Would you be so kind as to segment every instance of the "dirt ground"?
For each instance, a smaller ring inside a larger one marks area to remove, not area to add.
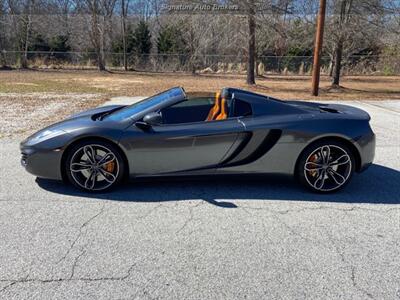
[[[247,89],[285,99],[316,99],[359,100],[400,99],[400,76],[353,76],[343,77],[341,89],[330,89],[330,77],[322,77],[321,84],[321,95],[317,98],[310,95],[311,78],[307,76],[280,76],[274,75],[257,78],[255,86],[249,86],[245,84],[245,75],[212,74],[192,75],[177,73],[167,73],[111,72],[47,70],[49,71],[0,71],[0,92],[7,93],[11,92],[18,93],[39,92],[72,93],[98,93],[106,96],[141,95],[150,95],[174,86],[183,86],[187,92],[212,92],[227,86]]]
[[[195,75],[176,73],[103,72],[91,71],[44,70],[38,71],[32,70],[24,71],[14,70],[12,71],[0,71],[0,112],[3,116],[0,121],[0,137],[29,132],[78,111],[99,105],[112,96],[143,96],[150,95],[175,86],[183,86],[188,93],[208,92],[214,92],[224,87],[234,87],[246,89],[284,99],[307,100],[375,100],[400,99],[400,77],[362,76],[353,76],[343,77],[341,89],[330,89],[330,79],[322,76],[320,97],[311,97],[310,92],[311,80],[310,76],[266,76],[257,78],[255,86],[247,86],[244,75],[209,74]]]

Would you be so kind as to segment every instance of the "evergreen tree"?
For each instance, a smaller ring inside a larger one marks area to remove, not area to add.
[[[133,31],[131,26],[129,25],[126,30],[127,42],[127,46],[126,51],[127,53],[131,53],[133,50],[135,43],[133,37]],[[113,53],[123,53],[123,40],[121,36],[117,36],[119,37],[113,40],[111,45],[111,49]]]
[[[187,47],[184,39],[183,38],[183,34],[180,28],[176,26],[171,25],[164,28],[160,30],[159,35],[157,39],[157,45],[158,53],[165,54],[182,54],[186,53]]]
[[[40,34],[36,34],[33,38],[31,43],[29,46],[28,50],[31,51],[41,51],[45,52],[50,51],[50,47],[47,40]]]
[[[115,66],[119,66],[123,63],[122,58],[123,60],[123,55],[117,55],[124,53],[123,38],[122,36],[118,36],[117,38],[112,41],[111,48],[112,53],[118,54],[116,55],[112,55],[112,64]],[[133,52],[133,48],[135,44],[133,38],[133,32],[132,28],[129,24],[126,29],[126,53],[129,54]],[[128,55],[129,60],[131,60],[130,56]]]
[[[57,53],[53,53],[53,57],[57,58],[58,59],[66,59],[70,58],[68,53],[71,49],[70,45],[69,44],[69,39],[67,35],[58,35],[53,37],[52,37],[49,42],[49,46],[52,52],[53,51]]]
[[[53,37],[52,37],[49,42],[49,46],[51,50],[51,51],[60,52],[68,52],[72,49],[71,48],[69,44],[69,40],[68,36],[64,35],[57,35]]]
[[[27,59],[40,58],[46,58],[47,56],[46,52],[50,51],[50,47],[47,40],[40,34],[35,34],[32,36],[32,40],[28,47],[28,51],[32,51],[29,53],[27,53]],[[31,53],[33,52],[38,52],[36,53]]]
[[[135,29],[133,33],[132,38],[128,39],[128,47],[126,48],[131,48],[136,54],[141,55],[146,55],[150,53],[152,44],[151,43],[151,35],[148,24],[144,21],[140,21],[138,25]]]

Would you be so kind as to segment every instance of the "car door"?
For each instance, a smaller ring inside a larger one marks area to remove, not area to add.
[[[133,125],[127,129],[121,141],[128,154],[131,175],[151,175],[184,171],[209,170],[213,170],[218,163],[223,159],[237,139],[244,130],[244,127],[237,118],[232,118],[219,121],[187,123],[182,124],[160,125],[152,126],[151,130],[142,130]]]

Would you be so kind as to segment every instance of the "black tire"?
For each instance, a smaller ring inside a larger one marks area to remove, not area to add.
[[[296,170],[296,177],[303,186],[312,191],[318,193],[332,193],[343,189],[350,181],[356,167],[354,155],[347,145],[339,141],[333,140],[325,140],[313,143],[304,150],[299,158],[298,164]]]
[[[90,139],[92,140],[85,140],[77,143],[70,148],[66,154],[64,169],[68,181],[74,186],[87,192],[107,192],[113,190],[123,180],[126,168],[124,160],[118,148],[111,143],[100,140]],[[90,153],[94,153],[94,163],[93,160],[92,154],[88,155]]]

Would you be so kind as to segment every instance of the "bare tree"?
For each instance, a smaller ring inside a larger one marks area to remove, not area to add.
[[[334,64],[333,71],[333,79],[332,86],[339,86],[340,82],[340,75],[342,66],[343,46],[345,38],[347,33],[346,28],[349,24],[353,8],[353,0],[341,0],[337,8],[339,10],[338,15],[335,22],[336,23],[337,33],[336,45],[334,47],[334,56],[333,60]]]
[[[381,5],[381,0],[342,0],[338,1],[332,1],[329,10],[330,12],[327,19],[326,50],[331,57],[332,65],[331,73],[332,77],[332,87],[339,87],[340,83],[341,75],[344,64],[346,58],[355,53],[364,49],[380,47],[377,42],[380,38],[380,29],[385,26],[383,17],[375,18],[379,13]]]
[[[90,9],[91,15],[91,39],[96,53],[97,59],[98,69],[101,71],[105,70],[104,44],[104,24],[101,24],[99,19],[100,11],[99,5],[99,1],[95,0],[89,0],[88,3]]]
[[[246,37],[247,62],[246,75],[247,73],[246,79],[246,83],[250,85],[255,84],[255,64],[256,58],[255,60],[256,50],[256,21],[257,5],[261,2],[257,0],[245,0],[241,1],[231,1],[239,7],[241,11],[243,11],[245,18],[246,16],[247,29],[245,33]]]
[[[111,27],[110,20],[112,16],[114,9],[116,0],[86,0],[86,6],[90,13],[91,17],[90,36],[92,44],[96,53],[97,62],[98,68],[101,72],[105,70],[105,56],[106,34],[110,32]]]
[[[20,57],[20,68],[28,68],[28,62],[27,64],[29,45],[32,23],[32,13],[34,4],[34,0],[26,0],[19,2],[8,0],[8,4],[13,21],[14,26],[17,30],[18,41],[17,42],[18,48],[22,54]]]
[[[255,17],[256,12],[255,1],[253,0],[248,0],[247,5],[248,31],[249,29],[248,46],[248,50],[247,71],[247,75],[246,80],[247,84],[251,84],[251,85],[255,84],[255,65],[256,43],[256,35],[255,31],[256,27],[256,15]]]
[[[264,27],[270,27],[279,36],[274,46],[278,48],[285,48],[290,39],[288,37],[287,25],[290,21],[290,18],[286,18],[289,8],[292,4],[293,0],[282,0],[278,1],[268,0],[261,1],[255,0],[245,0],[245,9],[248,21],[248,40],[247,75],[247,84],[255,84],[255,65],[257,53],[256,50],[256,40],[260,44],[271,44],[271,39],[269,35],[267,41],[260,42],[259,38],[256,39],[256,28],[262,32]],[[257,25],[257,19],[259,19],[268,22],[259,22]]]
[[[122,32],[123,52],[123,58],[124,70],[126,71],[128,70],[127,55],[127,50],[126,31],[126,23],[127,13],[129,5],[130,0],[121,0],[121,24]]]
[[[182,17],[181,24],[184,24],[184,32],[183,36],[186,43],[187,52],[186,54],[188,67],[192,74],[195,74],[198,68],[199,60],[200,55],[208,51],[212,46],[213,29],[216,27],[217,19],[212,15],[193,15]]]
[[[5,16],[5,5],[4,0],[0,0],[0,52],[1,50],[0,59],[0,67],[5,66],[7,65],[7,61],[5,53],[3,50],[5,50],[6,44],[6,38],[5,29],[7,26],[8,25],[6,20],[4,16]]]
[[[28,59],[34,56],[28,51],[41,46],[35,38],[40,37],[42,42],[48,44],[57,41],[58,35],[67,36],[68,48],[85,54],[73,54],[62,56],[74,63],[84,63],[75,59],[88,59],[88,53],[94,52],[97,67],[103,71],[106,67],[106,59],[111,47],[111,41],[120,40],[121,52],[124,56],[123,67],[128,70],[127,52],[129,52],[128,25],[140,20],[146,20],[153,39],[157,38],[161,29],[174,25],[181,32],[178,39],[184,40],[182,46],[170,57],[169,61],[177,61],[179,65],[194,72],[207,66],[214,70],[239,71],[247,69],[247,82],[252,85],[256,81],[255,64],[262,60],[271,71],[282,71],[282,67],[287,67],[290,72],[310,69],[310,62],[300,55],[310,56],[315,32],[315,12],[318,7],[318,0],[193,0],[184,3],[205,5],[236,4],[240,11],[226,13],[198,11],[194,13],[173,11],[166,11],[164,4],[182,4],[177,0],[0,0],[0,9],[3,13],[0,34],[1,49],[16,51],[17,62],[22,67],[28,67]],[[396,59],[399,52],[400,21],[399,14],[399,2],[391,0],[328,0],[328,6],[323,54],[331,57],[333,85],[340,85],[340,75],[345,71],[354,70],[353,66],[367,66],[368,70],[385,72],[398,69]],[[371,53],[370,57],[382,54],[382,58],[372,58],[372,64],[366,61],[359,63],[353,56],[358,54],[365,55]],[[157,66],[157,58],[152,58],[147,66]],[[4,53],[3,61],[14,58]],[[166,62],[166,67],[175,65]],[[275,56],[271,60],[265,56]],[[323,68],[328,66],[323,60]],[[384,60],[383,56],[392,56]]]

